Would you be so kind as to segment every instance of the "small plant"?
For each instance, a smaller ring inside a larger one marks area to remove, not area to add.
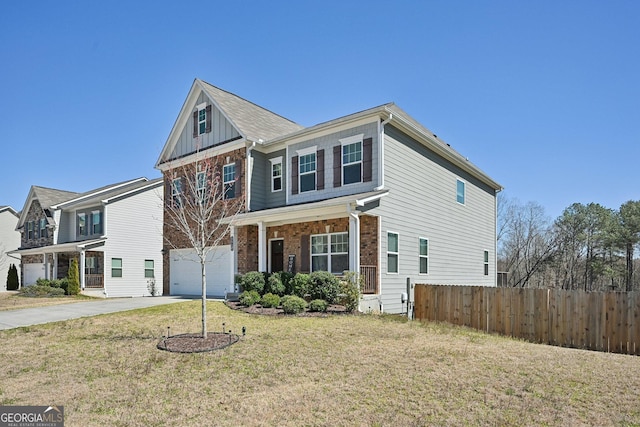
[[[302,273],[297,273],[290,281],[290,286],[291,290],[290,294],[303,298],[308,293],[309,283],[309,275]]]
[[[335,303],[341,287],[338,278],[331,273],[326,271],[314,271],[309,276],[309,287],[308,292],[312,300],[317,299],[321,299],[325,300],[330,304]]]
[[[147,280],[147,287],[149,292],[151,296],[156,296],[160,294],[159,291],[158,287],[156,283],[155,278],[151,278]]]
[[[285,286],[283,282],[279,273],[274,273],[269,276],[266,283],[265,292],[270,293],[280,296],[285,295]]]
[[[20,295],[28,297],[53,297],[64,296],[64,290],[60,288],[43,285],[30,285],[19,289]]]
[[[278,307],[280,303],[280,297],[277,295],[270,293],[266,293],[262,298],[260,302],[263,307],[267,308],[271,308]]]
[[[328,303],[324,300],[320,299],[314,299],[316,300],[312,300],[309,304],[309,311],[316,312],[326,312],[328,307]]]
[[[239,302],[243,305],[249,307],[258,303],[261,299],[261,298],[258,292],[254,290],[250,290],[252,291],[245,291],[240,294],[239,298]]]
[[[285,288],[284,294],[289,295],[293,294],[293,284],[292,280],[294,276],[294,274],[284,271],[283,271],[279,273],[281,280]]]
[[[340,281],[341,289],[338,299],[338,303],[344,306],[348,312],[353,312],[358,308],[361,292],[364,282],[364,278],[362,275],[358,275],[354,272],[345,272],[344,279]]]
[[[291,295],[286,295],[281,300],[281,304],[283,309],[286,314],[297,314],[302,312],[306,309],[307,305],[305,300],[297,296]]]
[[[80,285],[79,278],[78,263],[77,259],[71,259],[68,274],[68,284],[67,291],[68,295],[78,295],[80,292]]]
[[[265,284],[265,279],[263,273],[253,271],[245,274],[241,277],[240,281],[243,291],[255,291],[260,294],[262,294],[264,290]]]

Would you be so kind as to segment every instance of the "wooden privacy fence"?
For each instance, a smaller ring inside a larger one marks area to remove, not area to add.
[[[540,289],[425,285],[415,284],[415,296],[414,315],[417,320],[441,321],[523,339],[532,342],[610,352],[640,355],[640,292],[593,292]]]

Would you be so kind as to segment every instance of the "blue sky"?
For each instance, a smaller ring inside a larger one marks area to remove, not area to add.
[[[31,184],[79,192],[140,176],[159,177],[154,165],[194,79],[198,77],[306,126],[393,101],[504,186],[507,197],[540,203],[552,219],[573,202],[595,202],[614,209],[627,200],[640,200],[636,174],[640,158],[640,2],[636,1],[351,1],[209,1],[197,2],[156,1],[54,2],[37,0],[29,2],[4,2],[0,8],[0,146],[2,150],[0,204],[21,209]]]

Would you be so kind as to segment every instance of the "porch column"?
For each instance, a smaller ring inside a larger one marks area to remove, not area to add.
[[[53,254],[53,278],[57,279],[58,277],[58,254],[59,253],[55,252]]]
[[[264,226],[264,222],[260,221],[258,224],[258,269],[261,273],[267,271],[266,246],[266,227]]]
[[[360,228],[359,213],[352,211],[350,206],[348,207],[349,217],[349,270],[355,272],[358,276],[360,273]]]
[[[80,284],[81,290],[84,290],[85,288],[85,250],[81,248],[80,255],[79,272],[80,280]]]
[[[49,280],[53,279],[50,276],[50,271],[47,253],[45,253],[47,252],[43,253],[44,265],[44,279]]]

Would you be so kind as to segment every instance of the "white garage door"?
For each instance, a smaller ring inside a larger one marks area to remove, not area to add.
[[[193,249],[175,249],[170,251],[170,295],[201,295],[201,269],[200,260]],[[220,246],[210,252],[207,258],[206,268],[207,290],[207,296],[214,297],[224,297],[227,292],[233,291],[233,271],[232,260],[233,260],[231,248],[228,246]]]
[[[24,278],[24,283],[21,285],[26,286],[34,284],[38,278],[45,278],[45,268],[44,264],[38,263],[34,264],[23,264]]]

